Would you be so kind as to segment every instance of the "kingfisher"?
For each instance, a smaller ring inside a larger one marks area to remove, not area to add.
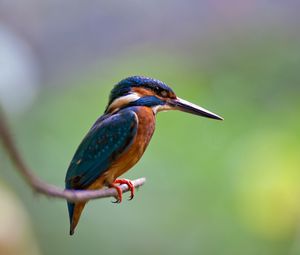
[[[122,80],[114,86],[110,94],[108,104],[103,115],[98,118],[86,135],[77,149],[66,173],[65,184],[66,189],[79,190],[91,190],[100,189],[106,187],[111,187],[116,189],[118,195],[115,202],[120,203],[122,200],[122,191],[119,184],[127,184],[131,192],[130,199],[134,198],[134,187],[129,179],[116,179],[134,166],[142,156],[148,145],[155,130],[156,114],[161,111],[178,110],[196,115],[218,120],[223,120],[223,118],[201,107],[177,97],[173,90],[163,82],[155,79],[141,76],[133,76]],[[68,208],[70,223],[70,235],[73,235],[81,214],[86,202],[68,202]]]

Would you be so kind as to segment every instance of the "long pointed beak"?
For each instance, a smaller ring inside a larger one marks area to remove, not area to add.
[[[182,99],[177,97],[178,98],[174,99],[168,103],[171,108],[177,110],[178,110],[196,115],[200,116],[214,119],[219,120],[223,120],[223,118],[201,107]]]

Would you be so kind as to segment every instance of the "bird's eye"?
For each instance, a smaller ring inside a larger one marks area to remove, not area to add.
[[[160,95],[163,97],[167,97],[168,95],[167,91],[164,90],[160,92]]]

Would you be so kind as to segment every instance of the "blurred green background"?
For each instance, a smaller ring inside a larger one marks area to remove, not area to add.
[[[117,205],[110,203],[110,199],[92,201],[87,205],[74,237],[68,235],[69,223],[65,201],[34,195],[15,170],[2,149],[0,156],[0,178],[1,198],[0,222],[6,222],[0,229],[0,254],[195,254],[292,255],[300,254],[300,119],[300,32],[299,3],[295,1],[160,1],[114,1],[110,2],[50,1],[38,2],[31,0],[24,3],[13,1],[0,1],[0,99],[7,113],[14,137],[27,162],[42,179],[59,186],[64,186],[65,173],[71,158],[80,141],[94,121],[104,110],[112,86],[125,77],[139,74],[159,79],[170,85],[180,97],[200,105],[224,117],[223,123],[178,112],[160,113],[157,118],[156,132],[142,160],[125,177],[130,178],[147,177],[147,182],[138,192],[134,200]]]

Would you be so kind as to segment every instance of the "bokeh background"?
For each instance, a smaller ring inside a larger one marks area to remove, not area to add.
[[[178,112],[160,113],[157,119],[157,130],[147,151],[137,166],[127,174],[128,178],[147,177],[147,183],[139,191],[133,201],[115,205],[108,199],[93,201],[87,205],[74,237],[68,236],[68,216],[65,202],[34,195],[15,170],[2,149],[0,156],[0,195],[1,199],[0,222],[0,254],[132,254],[194,254],[293,255],[300,254],[300,71],[300,2],[295,0],[277,1],[238,0],[140,1],[69,1],[37,0],[19,1],[0,0],[0,101],[8,117],[16,142],[27,162],[43,180],[63,187],[66,169],[77,146],[93,122],[103,112],[111,87],[125,77],[138,74],[157,78],[169,84],[179,96],[201,105],[225,117],[225,122],[218,122]]]

